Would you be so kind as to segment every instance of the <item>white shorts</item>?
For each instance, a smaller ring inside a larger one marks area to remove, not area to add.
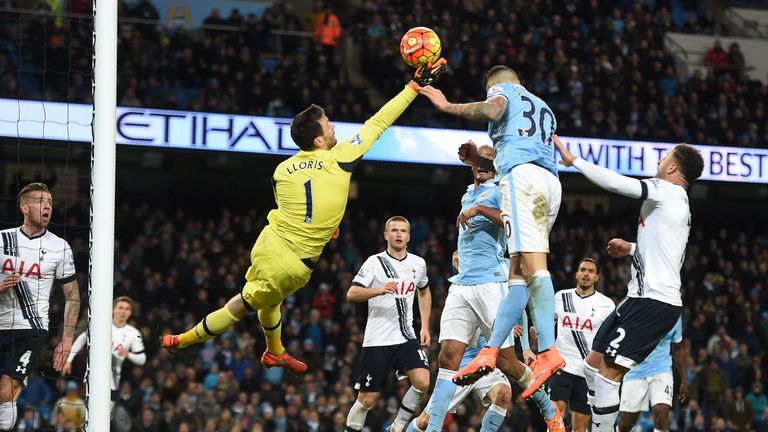
[[[439,342],[448,339],[459,341],[473,347],[477,347],[477,339],[480,334],[484,335],[487,340],[490,338],[498,309],[508,290],[508,284],[504,282],[470,285],[453,284],[449,289],[441,317],[440,325]],[[514,338],[511,334],[501,348],[506,348],[514,345]]]
[[[549,252],[549,235],[559,211],[562,192],[559,179],[549,171],[535,164],[525,163],[514,167],[511,172],[501,178],[499,185],[502,196],[502,217],[508,242],[508,249],[510,254],[516,254],[522,252]]]
[[[621,389],[621,393],[620,412],[644,412],[648,410],[652,407],[659,404],[665,404],[671,407],[673,399],[673,376],[669,373],[663,373],[640,379],[624,380]]]
[[[492,373],[483,377],[473,384],[466,386],[457,386],[456,390],[450,402],[448,410],[449,413],[455,413],[459,405],[473,392],[482,402],[484,406],[488,406],[492,403],[488,396],[491,390],[497,385],[504,385],[511,388],[508,378],[499,369],[495,369]],[[425,412],[431,415],[431,398],[425,408]]]

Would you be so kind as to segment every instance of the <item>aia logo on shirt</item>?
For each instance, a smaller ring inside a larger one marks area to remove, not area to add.
[[[397,297],[406,297],[412,294],[416,290],[415,280],[411,279],[404,280],[395,280],[396,286],[394,295]]]
[[[37,263],[33,263],[30,267],[24,261],[17,258],[6,258],[2,266],[2,273],[9,274],[16,273],[25,278],[35,277],[40,278],[41,274],[40,265]]]
[[[575,316],[573,320],[568,314],[563,317],[562,324],[563,328],[575,330],[586,331],[584,330],[593,331],[593,327],[592,320],[588,318],[586,319],[582,319],[578,316]]]

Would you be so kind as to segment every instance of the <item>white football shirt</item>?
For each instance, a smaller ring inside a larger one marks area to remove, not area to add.
[[[643,193],[645,197],[638,222],[637,242],[632,254],[632,278],[628,286],[628,297],[649,298],[675,306],[683,306],[680,292],[681,282],[680,273],[683,262],[691,224],[691,216],[688,197],[685,188],[660,179],[652,178],[642,180]]]
[[[138,365],[143,365],[146,360],[145,349],[140,331],[134,327],[128,324],[121,327],[116,327],[113,322],[112,327],[112,353],[111,370],[112,374],[111,387],[113,391],[118,389],[120,381],[122,366],[126,358],[120,357],[118,353],[121,348],[126,348],[129,352],[129,358],[132,358],[134,363]],[[76,356],[86,344],[87,333],[83,331],[75,340],[72,347],[67,361],[72,362]]]
[[[584,377],[583,368],[583,361],[590,352],[595,335],[603,321],[615,308],[613,301],[601,293],[596,291],[589,295],[583,297],[576,292],[576,287],[555,292],[555,311],[558,334],[556,341],[556,347],[566,362],[565,371],[578,376]]]
[[[362,266],[353,280],[352,284],[368,288],[380,288],[390,281],[395,281],[397,285],[397,293],[374,297],[368,300],[368,318],[364,336],[363,347],[398,345],[417,338],[413,325],[413,304],[415,291],[426,288],[428,284],[427,268],[424,259],[416,255],[409,253],[401,260],[392,257],[386,251],[369,257]]]
[[[21,276],[20,282],[10,289],[0,294],[0,330],[33,329],[49,330],[49,298],[53,282],[68,283],[75,279],[75,267],[71,248],[66,241],[47,230],[40,234],[31,237],[26,235],[20,227],[0,231],[0,243],[2,247],[2,275],[2,279],[14,273]]]

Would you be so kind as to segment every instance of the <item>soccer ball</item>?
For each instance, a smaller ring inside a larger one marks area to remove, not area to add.
[[[418,67],[423,64],[427,64],[435,61],[440,58],[441,48],[441,43],[439,38],[435,32],[429,28],[425,27],[414,27],[406,32],[401,40],[400,47],[400,52],[405,62],[412,67]]]

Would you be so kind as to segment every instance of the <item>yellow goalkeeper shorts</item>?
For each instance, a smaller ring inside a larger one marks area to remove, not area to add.
[[[283,300],[296,291],[304,287],[308,283],[312,270],[308,265],[312,265],[311,261],[298,258],[285,242],[278,236],[268,224],[262,231],[256,241],[251,251],[251,265],[248,269],[245,277],[246,281],[241,293],[246,305],[255,310],[260,310],[267,306],[280,304]]]

